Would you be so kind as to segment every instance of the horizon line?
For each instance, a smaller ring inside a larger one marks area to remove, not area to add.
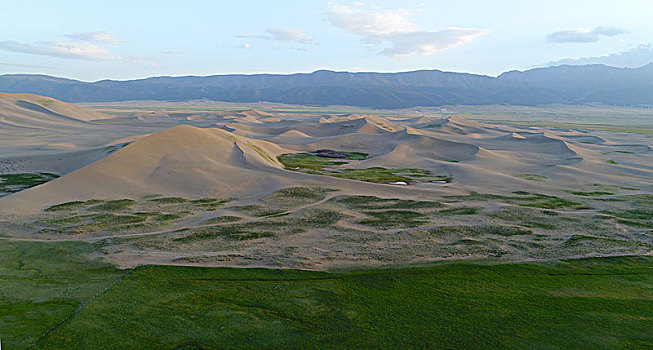
[[[11,76],[43,76],[53,78],[71,80],[86,83],[96,83],[106,81],[126,82],[159,78],[204,78],[222,76],[262,76],[266,75],[275,76],[309,75],[321,72],[342,73],[357,74],[396,74],[422,72],[436,72],[472,75],[493,78],[499,78],[503,73],[516,72],[524,72],[539,69],[543,69],[561,67],[577,67],[600,66],[618,69],[629,69],[633,70],[642,68],[653,64],[653,61],[646,64],[635,67],[618,67],[605,64],[594,63],[578,65],[566,64],[551,66],[541,66],[520,70],[518,69],[506,70],[495,76],[487,74],[476,73],[457,71],[446,71],[435,68],[429,69],[421,69],[402,71],[382,72],[384,71],[359,71],[333,70],[324,68],[306,72],[278,73],[220,73],[204,75],[195,75],[191,74],[183,75],[156,75],[138,78],[120,79],[116,79],[106,78],[92,81],[53,75],[42,73],[10,73],[0,74],[0,77]]]

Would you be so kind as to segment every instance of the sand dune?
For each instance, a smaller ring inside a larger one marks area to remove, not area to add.
[[[425,169],[437,174],[453,176],[453,182],[444,191],[462,192],[485,187],[487,191],[502,192],[524,187],[564,187],[567,181],[599,181],[586,178],[575,179],[567,174],[597,172],[609,178],[630,177],[643,183],[651,173],[651,149],[645,140],[625,143],[605,133],[591,134],[585,131],[494,125],[470,121],[457,116],[442,118],[432,116],[407,118],[357,114],[329,115],[298,115],[269,113],[254,109],[235,111],[151,112],[137,111],[130,115],[109,121],[108,116],[59,102],[47,102],[40,96],[2,94],[0,104],[5,112],[0,119],[7,137],[0,146],[10,150],[12,130],[44,131],[60,130],[56,137],[44,132],[44,137],[18,137],[22,147],[0,159],[0,172],[53,172],[64,176],[46,184],[0,199],[0,213],[38,210],[49,205],[77,199],[136,197],[153,193],[191,197],[255,197],[282,187],[307,183],[334,187],[342,190],[377,194],[417,192],[427,196],[434,188],[427,184],[402,188],[286,171],[276,159],[278,154],[328,149],[368,153],[371,158],[351,165],[355,167],[409,167]],[[528,180],[514,176],[521,174],[534,174],[562,180],[561,184]],[[72,138],[68,133],[76,129],[82,130]],[[88,121],[105,120],[97,125]],[[607,161],[614,158],[618,166]],[[34,107],[38,102],[47,106]]]
[[[93,198],[110,198],[139,196],[150,193],[224,197],[248,195],[291,183],[290,179],[264,173],[267,168],[282,168],[274,156],[284,151],[268,142],[239,137],[219,129],[201,129],[189,126],[178,126],[159,133],[142,138],[94,163],[42,186],[36,187],[5,198],[0,205],[0,212],[28,211],[34,208],[42,208],[62,201]]]
[[[102,256],[123,266],[152,263],[179,263],[178,258],[225,254],[230,260],[198,260],[187,264],[237,266],[257,263],[261,266],[319,268],[341,264],[386,264],[393,261],[422,262],[437,259],[496,258],[495,251],[510,260],[549,258],[573,235],[594,235],[591,225],[599,225],[602,238],[619,235],[619,239],[650,240],[641,229],[599,217],[609,211],[628,209],[627,195],[649,195],[653,189],[653,153],[648,135],[479,123],[455,116],[446,117],[405,115],[399,110],[390,117],[362,114],[325,114],[321,111],[270,113],[254,109],[203,110],[189,109],[149,111],[137,108],[111,111],[120,115],[112,119],[91,117],[83,110],[33,95],[1,95],[0,100],[0,174],[47,172],[62,175],[55,180],[0,198],[0,229],[5,236],[27,239],[109,239]],[[533,231],[533,235],[472,237],[452,235],[451,242],[431,234],[433,228],[464,225],[517,226]],[[42,212],[48,206],[76,200],[134,198],[135,206],[104,215],[91,208]],[[97,232],[70,231],[65,222],[82,221],[80,230],[86,230],[89,214],[96,220],[114,220],[113,215],[147,215],[146,224],[99,228]],[[434,205],[390,204],[387,211],[372,208],[383,201],[372,199],[361,208],[334,199],[348,194],[438,202]],[[234,198],[229,204],[207,210],[188,202],[172,205],[143,198],[153,194],[191,198]],[[323,148],[340,152],[320,152],[326,159],[316,159],[317,155],[300,157],[316,168],[283,167],[276,157],[285,153],[318,151]],[[366,173],[372,177],[389,172],[414,177],[399,181],[375,178],[379,183],[337,178],[344,175]],[[229,240],[217,226],[274,235]],[[304,186],[284,202],[268,202],[266,198],[277,190]],[[282,211],[265,218],[242,207],[251,204]],[[178,239],[205,229],[219,235],[182,243]],[[302,191],[325,191],[327,198],[314,197],[298,207],[291,202],[303,202]],[[239,216],[243,220],[206,226],[208,220],[223,216]],[[542,255],[529,256],[531,249],[546,241],[552,248]],[[374,226],[376,215],[398,216],[387,220],[388,227]],[[344,152],[367,153],[346,159],[347,163],[331,167],[333,161],[343,161]],[[410,215],[426,214],[425,222],[411,222]],[[343,215],[336,224],[320,225],[334,216]],[[565,226],[552,230],[546,228],[550,220]],[[173,212],[180,216],[168,222],[157,214],[174,217]],[[49,224],[53,218],[64,218],[64,223]],[[309,226],[301,220],[316,214]],[[115,235],[132,235],[129,239],[115,239]],[[465,197],[473,191],[480,195]]]
[[[0,93],[0,107],[3,111],[3,114],[14,113],[14,117],[23,116],[21,117],[36,118],[44,121],[61,122],[64,120],[87,122],[100,119],[108,119],[112,118],[110,115],[82,108],[50,98],[31,94],[22,94]]]

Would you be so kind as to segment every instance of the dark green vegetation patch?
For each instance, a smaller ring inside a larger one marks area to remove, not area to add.
[[[427,216],[419,212],[406,210],[384,210],[380,211],[364,211],[365,214],[372,218],[361,220],[357,223],[364,225],[387,229],[390,228],[402,227],[406,228],[411,227],[416,227],[428,223]]]
[[[569,193],[573,194],[573,195],[589,197],[602,196],[614,195],[614,193],[613,192],[601,191],[570,191]]]
[[[323,175],[360,181],[378,183],[383,183],[404,182],[408,184],[418,181],[424,182],[435,181],[451,182],[451,176],[433,176],[429,170],[414,168],[385,168],[381,167],[359,168],[341,168],[341,166],[350,164],[350,161],[359,161],[367,159],[369,155],[362,153],[325,150],[306,153],[293,153],[283,154],[278,157],[279,162],[282,163],[287,170],[296,171],[318,175]],[[319,153],[322,151],[329,151],[327,152]]]
[[[433,201],[423,201],[399,199],[395,198],[389,199],[372,196],[338,196],[333,199],[334,202],[343,204],[350,208],[357,209],[417,209],[440,208],[444,206],[443,204]]]
[[[639,228],[653,228],[653,207],[649,206],[640,206],[637,205],[633,208],[622,210],[610,210],[602,211],[601,213],[610,217],[615,218],[618,223],[629,226]]]
[[[363,160],[368,158],[368,154],[354,152],[332,151],[331,155],[339,155],[328,157],[326,152],[313,151],[315,152],[301,153],[289,153],[278,156],[278,160],[287,168],[293,170],[299,170],[303,171],[310,170],[319,170],[326,167],[330,167],[347,164],[349,160]]]
[[[417,179],[429,176],[431,172],[427,170],[414,168],[394,168],[372,167],[371,168],[357,169],[352,168],[344,169],[340,172],[336,173],[328,173],[326,174],[335,177],[367,182],[380,183],[405,182],[407,185],[413,182]],[[439,176],[437,181],[441,181]]]
[[[0,174],[0,197],[6,195],[24,190],[50,181],[56,179],[58,175],[47,173],[18,173],[16,174]]]
[[[90,249],[87,244],[16,243],[0,247],[4,259],[0,260],[2,274],[0,320],[3,346],[14,348],[81,349],[122,348],[154,349],[209,348],[442,348],[537,348],[545,345],[551,348],[581,349],[646,348],[653,347],[653,257],[596,258],[555,262],[489,265],[468,263],[450,263],[428,267],[324,273],[296,270],[280,270],[153,266],[121,271],[105,264],[79,257]]]
[[[327,194],[336,190],[320,187],[290,187],[278,191],[267,197],[263,198],[263,201],[283,206],[289,208],[315,203],[325,199]]]
[[[509,196],[493,194],[483,194],[471,191],[469,195],[457,196],[445,196],[443,197],[454,202],[461,201],[483,201],[496,200],[501,202],[515,204],[520,206],[547,209],[563,209],[567,208],[572,209],[584,209],[589,208],[583,203],[548,195],[518,191],[518,196]]]
[[[116,200],[107,200],[100,204],[94,206],[88,209],[95,211],[121,211],[129,209],[133,205],[135,201],[131,199],[118,199]]]
[[[469,226],[462,225],[458,226],[441,226],[428,230],[429,234],[436,237],[456,236],[457,237],[475,237],[487,235],[512,236],[523,235],[528,235],[533,234],[531,230],[513,226],[480,225],[476,226]]]
[[[437,213],[441,215],[473,215],[477,214],[480,210],[480,208],[472,207],[454,207],[456,208],[451,208],[440,210]]]

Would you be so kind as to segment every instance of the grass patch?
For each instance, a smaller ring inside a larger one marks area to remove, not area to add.
[[[216,198],[201,198],[199,199],[190,200],[189,203],[196,207],[200,208],[204,210],[209,211],[215,210],[225,204],[234,200],[233,198],[222,199]]]
[[[369,156],[368,154],[359,152],[349,152],[337,151],[326,149],[322,149],[317,151],[309,152],[317,157],[328,158],[332,158],[352,160],[366,160]]]
[[[115,200],[110,200],[104,201],[100,204],[90,207],[89,210],[96,211],[123,211],[132,207],[135,201],[131,199],[117,199]]]
[[[576,209],[580,209],[587,208],[585,204],[553,196],[548,195],[524,192],[523,191],[517,196],[508,196],[493,194],[483,194],[475,192],[471,192],[469,195],[459,196],[444,196],[444,198],[455,201],[485,201],[494,200],[526,207],[532,207],[546,209],[561,209],[565,208]]]
[[[149,199],[150,202],[152,202],[160,204],[177,204],[184,203],[188,202],[188,199],[181,197],[163,197],[161,198],[157,198]]]
[[[69,211],[72,210],[82,209],[90,205],[97,204],[103,202],[100,200],[89,200],[85,201],[73,201],[59,204],[51,206],[43,210],[46,212]]]
[[[277,191],[268,197],[262,198],[266,202],[277,204],[289,208],[315,203],[325,199],[327,194],[336,190],[319,187],[291,187]]]
[[[441,226],[427,230],[428,234],[437,237],[448,237],[452,236],[457,237],[474,237],[488,235],[496,235],[509,237],[511,236],[524,235],[528,235],[532,234],[532,231],[524,228],[512,226],[487,225],[471,226],[458,225],[460,226]]]
[[[205,225],[219,224],[226,223],[230,223],[237,222],[243,220],[243,218],[242,217],[234,216],[221,216],[217,217],[211,218],[205,221],[204,222]]]
[[[365,211],[363,213],[373,218],[358,221],[358,224],[380,228],[395,228],[402,227],[407,228],[420,226],[428,223],[427,216],[419,212],[404,210],[385,210],[383,211]]]
[[[178,238],[172,241],[179,244],[187,244],[199,241],[222,239],[228,241],[241,241],[295,234],[311,229],[330,226],[335,224],[346,216],[335,211],[324,209],[311,209],[304,211],[299,217],[288,217],[274,216],[264,221],[246,222],[248,223],[216,226],[206,226],[192,229],[187,236]],[[231,218],[225,219],[216,218],[218,222],[205,222],[205,224],[214,223],[224,223],[235,222]]]
[[[249,229],[250,226],[246,225],[230,225],[228,226],[217,226],[203,227],[192,229],[190,234],[184,237],[173,239],[174,242],[183,244],[206,240],[210,240],[220,238],[229,241],[241,241],[257,239],[267,237],[272,237],[276,234],[270,231],[261,231]]]
[[[350,208],[357,209],[416,209],[439,208],[443,207],[444,205],[438,202],[430,201],[418,201],[414,200],[390,199],[381,198],[373,196],[340,196],[333,199],[334,202],[343,204]]]
[[[543,211],[531,209],[514,207],[505,207],[488,215],[491,217],[501,219],[509,223],[532,228],[540,228],[548,230],[552,230],[556,228],[554,224],[557,220],[551,218],[551,214],[556,214],[555,212],[547,211]]]
[[[44,348],[102,348],[109,344],[115,348],[313,348],[317,349],[368,348],[478,348],[537,348],[545,344],[549,347],[574,349],[647,348],[653,344],[653,291],[653,257],[624,257],[618,258],[573,260],[554,262],[489,265],[465,263],[452,263],[429,267],[376,270],[361,270],[328,273],[294,270],[238,269],[168,266],[149,266],[139,267],[80,311],[70,320],[45,337],[38,345]]]
[[[624,219],[653,220],[653,210],[646,208],[634,208],[626,210],[612,210],[602,211],[601,213]]]
[[[576,234],[568,238],[563,244],[561,248],[570,250],[574,252],[581,253],[592,252],[590,253],[603,252],[617,252],[623,249],[629,250],[636,247],[646,247],[651,248],[652,246],[641,242],[635,241],[618,239],[606,237],[598,237]]]
[[[173,213],[169,213],[165,214],[162,214],[156,215],[152,217],[152,220],[156,222],[167,222],[177,220],[182,218],[189,214],[190,213],[179,213],[171,214]]]
[[[278,157],[279,162],[282,163],[287,170],[296,171],[312,174],[329,176],[367,182],[380,183],[402,182],[409,183],[417,180],[430,181],[442,181],[451,182],[451,176],[441,176],[433,177],[430,171],[424,169],[410,168],[394,168],[390,169],[381,167],[361,168],[351,168],[341,169],[340,166],[348,164],[350,160],[362,160],[367,159],[368,155],[363,153],[334,151],[326,150],[321,150],[309,153],[297,153],[283,154]],[[320,156],[320,151],[328,151],[333,157]]]
[[[264,217],[276,215],[281,214],[287,211],[283,209],[279,209],[271,208],[266,206],[253,204],[254,205],[235,206],[227,208],[230,209],[240,211],[248,214],[251,216],[260,217]]]
[[[0,196],[21,191],[33,187],[37,186],[55,179],[59,176],[58,175],[47,173],[19,173],[15,174],[0,174]]]
[[[195,215],[199,211],[212,211],[233,199],[203,198],[191,200],[180,197],[158,197],[136,201],[129,199],[76,201],[55,205],[45,209],[46,214],[35,222],[41,233],[73,234],[96,233],[105,231],[112,232],[137,229],[141,231],[146,228],[150,228],[163,225],[169,225],[174,222],[190,215]]]
[[[582,203],[581,203],[561,198],[551,196],[539,195],[538,198],[529,203],[519,203],[518,205],[526,207],[530,207],[546,209],[561,209],[565,208],[578,209],[588,208]]]
[[[334,160],[330,158],[319,157],[312,153],[291,153],[287,154],[283,154],[277,157],[278,161],[287,169],[304,171],[309,170],[320,170],[320,169],[332,167],[340,165],[348,164],[348,162],[343,160]]]
[[[601,211],[601,213],[617,219],[618,223],[629,226],[639,228],[653,228],[653,209],[649,206],[644,206],[642,207],[637,207],[624,210],[611,210]]]
[[[477,214],[480,210],[480,208],[474,207],[455,207],[457,208],[453,208],[445,209],[437,211],[438,214],[443,215],[473,215]]]
[[[601,196],[613,195],[616,193],[605,191],[567,191],[571,194],[578,196],[592,197]]]
[[[394,168],[390,169],[381,167],[370,167],[372,168],[358,169],[344,169],[339,173],[330,173],[327,175],[335,177],[367,182],[380,183],[402,182],[411,183],[417,178],[421,178],[431,175],[430,171],[422,169],[410,168]]]
[[[636,221],[632,220],[618,219],[617,222],[621,224],[629,226],[638,228],[642,228],[653,229],[653,221],[649,220],[648,222],[644,221]]]

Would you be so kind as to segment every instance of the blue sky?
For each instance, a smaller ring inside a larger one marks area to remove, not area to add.
[[[572,64],[603,63],[618,66],[640,66],[653,60],[653,2],[641,0],[491,1],[321,1],[315,0],[277,1],[147,1],[0,0],[0,73],[39,73],[90,81],[105,79],[130,79],[162,75],[203,75],[233,73],[280,73],[309,72],[319,69],[392,72],[422,69],[434,69],[495,75],[504,71],[560,63]]]

